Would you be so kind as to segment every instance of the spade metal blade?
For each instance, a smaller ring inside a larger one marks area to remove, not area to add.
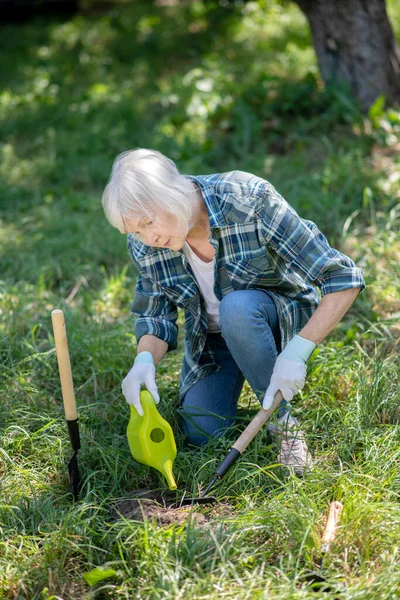
[[[79,499],[80,474],[79,472],[77,456],[77,452],[75,452],[71,458],[68,464],[69,479],[73,496],[75,500]]]

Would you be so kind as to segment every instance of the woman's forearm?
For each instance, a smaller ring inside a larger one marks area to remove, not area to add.
[[[339,322],[346,313],[360,291],[359,287],[331,293],[324,296],[315,312],[305,326],[298,335],[309,340],[317,344],[323,341],[330,332]]]
[[[144,335],[140,338],[137,350],[137,354],[144,351],[148,351],[152,354],[155,365],[159,363],[168,349],[168,343],[152,335]]]

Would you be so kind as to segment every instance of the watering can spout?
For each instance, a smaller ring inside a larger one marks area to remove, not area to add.
[[[170,490],[174,490],[177,489],[177,485],[175,479],[173,475],[172,466],[172,462],[171,460],[167,460],[163,465],[163,469],[164,475],[166,479]]]

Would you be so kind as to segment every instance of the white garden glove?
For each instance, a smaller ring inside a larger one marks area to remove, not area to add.
[[[155,380],[155,367],[153,357],[151,353],[147,351],[143,351],[138,354],[131,369],[122,382],[122,393],[129,404],[133,405],[141,416],[143,416],[143,409],[140,400],[140,393],[141,385],[144,385],[152,395],[157,405],[160,401],[157,386]]]
[[[278,356],[275,363],[269,386],[266,391],[263,401],[263,407],[266,411],[272,406],[275,394],[280,390],[283,396],[286,401],[291,401],[294,395],[298,393],[304,387],[306,375],[306,362],[316,346],[312,341],[306,339],[296,335],[287,345],[283,351]]]

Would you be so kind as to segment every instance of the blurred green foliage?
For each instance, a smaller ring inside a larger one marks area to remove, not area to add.
[[[337,242],[347,214],[361,207],[363,186],[368,185],[384,204],[390,202],[376,184],[367,156],[374,140],[365,130],[357,105],[344,89],[325,89],[321,84],[304,17],[294,4],[247,2],[228,8],[217,2],[135,2],[114,4],[108,11],[80,14],[64,22],[43,19],[16,26],[2,26],[3,52],[0,56],[0,160],[2,226],[0,230],[3,276],[32,281],[44,276],[48,288],[73,280],[80,264],[79,274],[98,284],[100,268],[123,267],[123,242],[101,217],[100,196],[115,157],[121,151],[136,147],[155,147],[174,159],[183,172],[214,172],[240,168],[268,178],[305,217],[314,218],[332,241]]]

